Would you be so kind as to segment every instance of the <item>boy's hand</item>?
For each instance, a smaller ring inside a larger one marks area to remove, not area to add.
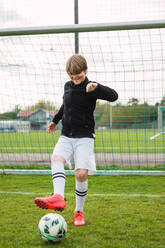
[[[98,84],[93,82],[89,82],[91,83],[87,84],[86,88],[86,92],[90,92],[95,90],[98,86]]]
[[[56,124],[53,122],[51,122],[48,127],[48,133],[51,133],[55,131],[56,129]]]

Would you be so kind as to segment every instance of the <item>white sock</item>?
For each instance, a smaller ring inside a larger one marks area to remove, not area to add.
[[[87,194],[88,186],[88,180],[84,181],[85,182],[80,182],[76,180],[76,187],[75,191],[76,195],[76,209],[74,210],[83,212],[83,208],[85,201],[85,199]]]
[[[62,195],[64,197],[65,181],[65,175],[64,164],[61,162],[53,162],[51,163],[52,171],[52,175],[54,191],[54,194],[57,194],[55,193]]]

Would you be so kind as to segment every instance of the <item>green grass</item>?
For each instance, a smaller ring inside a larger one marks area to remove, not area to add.
[[[150,136],[151,137],[158,133],[158,130],[154,129],[114,129],[110,130],[104,130],[96,131],[95,152],[105,152],[114,153],[118,152],[123,153],[161,153],[165,152],[165,135],[163,134],[157,137],[156,139],[150,140]],[[0,151],[4,153],[29,153],[33,152],[42,153],[51,153],[60,135],[59,130],[53,134],[49,134],[46,132],[41,132],[19,133],[1,133],[0,138]]]
[[[72,223],[68,224],[68,231],[65,239],[54,245],[45,243],[40,237],[37,230],[38,222],[43,215],[53,211],[39,209],[34,204],[34,199],[37,195],[10,194],[4,193],[0,193],[0,203],[1,207],[0,216],[1,223],[0,228],[0,248],[30,248],[34,247],[41,248],[45,247],[76,248],[160,248],[165,248],[165,237],[164,233],[165,227],[165,197],[152,197],[142,196],[138,197],[108,196],[95,196],[89,195],[94,193],[101,194],[144,194],[165,195],[165,182],[164,177],[156,176],[93,176],[89,178],[89,189],[84,210],[87,225],[80,227],[75,227]],[[40,176],[0,175],[0,191],[13,192],[30,192],[43,193],[52,192],[52,187],[51,176]],[[73,176],[67,176],[66,183],[66,193],[72,193],[73,195],[66,195],[66,209],[61,213],[67,222],[72,219],[75,206],[74,188],[75,180]]]
[[[122,170],[153,170],[151,171],[158,170],[165,170],[165,164],[157,165],[152,164],[150,165],[136,165],[132,167],[131,165],[125,165],[121,167],[121,165],[115,165],[111,164],[113,165],[106,165],[106,169],[103,165],[98,166],[97,164],[97,170]],[[12,165],[10,164],[0,164],[0,169],[11,169],[16,170],[14,169],[37,170],[51,170],[51,165],[49,164],[17,164],[17,163]],[[65,169],[68,170],[68,168],[69,167],[65,166]]]

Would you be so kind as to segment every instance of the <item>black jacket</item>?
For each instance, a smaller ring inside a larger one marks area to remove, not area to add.
[[[65,84],[64,89],[63,103],[57,114],[54,117],[52,121],[56,124],[62,119],[62,135],[74,138],[89,137],[94,138],[94,129],[95,123],[93,114],[96,106],[96,100],[99,99],[106,100],[112,102],[118,99],[118,95],[116,91],[108,87],[98,84],[98,87],[94,91],[87,93],[85,88],[89,82],[87,76],[84,81],[80,85],[76,85],[71,81],[69,81]]]

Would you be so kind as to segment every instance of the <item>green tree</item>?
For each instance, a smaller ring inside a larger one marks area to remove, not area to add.
[[[95,115],[96,128],[100,127],[101,126],[105,126],[109,128],[112,124],[113,127],[122,127],[133,126],[142,125],[145,127],[147,123],[150,123],[157,120],[157,106],[153,105],[149,105],[145,100],[143,104],[138,104],[138,99],[130,99],[132,100],[128,103],[130,104],[131,102],[131,105],[123,105],[122,103],[118,103],[115,105],[111,106],[108,104],[103,104],[97,103],[97,105]]]
[[[128,104],[128,105],[137,106],[139,102],[139,100],[138,99],[133,97],[134,98],[129,99]]]
[[[95,124],[96,128],[101,127],[110,127],[111,125],[111,112],[112,112],[110,104],[108,103],[103,104],[99,102],[97,102],[95,111],[94,115],[95,119]]]
[[[165,96],[164,94],[161,100],[160,105],[165,105]]]
[[[41,100],[40,99],[37,103],[31,106],[28,106],[28,109],[31,110],[36,110],[42,108],[42,109],[51,110],[55,111],[56,109],[55,105],[53,105],[55,104],[49,101]]]
[[[12,111],[13,112],[17,114],[20,112],[21,108],[21,106],[19,105],[15,105]]]
[[[7,112],[0,114],[0,120],[9,120],[18,119],[17,114],[18,113],[12,112]]]

